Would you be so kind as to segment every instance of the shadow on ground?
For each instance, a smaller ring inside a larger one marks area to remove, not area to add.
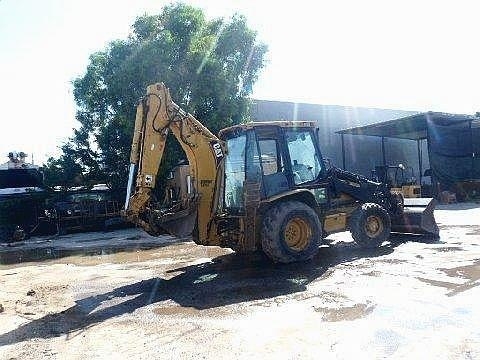
[[[249,301],[268,298],[305,291],[308,283],[328,276],[327,270],[338,264],[350,262],[360,258],[371,258],[387,255],[393,252],[395,247],[405,240],[405,236],[393,237],[390,243],[375,249],[361,249],[354,244],[340,242],[333,245],[321,247],[317,256],[309,262],[284,265],[273,265],[263,254],[246,255],[230,254],[217,257],[210,262],[170,270],[168,274],[174,277],[167,279],[153,278],[122,286],[103,294],[87,297],[77,301],[75,305],[61,312],[47,315],[0,336],[0,346],[17,343],[34,338],[49,338],[73,333],[82,330],[111,318],[130,313],[147,305],[166,300],[172,300],[184,307],[192,307],[200,310]]]

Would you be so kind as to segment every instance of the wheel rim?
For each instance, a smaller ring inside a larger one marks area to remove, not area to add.
[[[365,225],[365,231],[368,236],[373,238],[379,235],[383,232],[384,227],[382,219],[378,216],[374,215],[371,215],[367,217]]]
[[[297,251],[301,251],[305,249],[309,244],[309,240],[312,235],[312,230],[310,226],[306,221],[299,217],[295,217],[287,222],[284,232],[284,235],[286,243],[290,249]]]

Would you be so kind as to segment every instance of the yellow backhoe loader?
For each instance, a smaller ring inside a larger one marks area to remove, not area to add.
[[[414,176],[412,167],[406,167],[402,164],[397,165],[386,165],[376,166],[372,173],[372,178],[377,181],[385,183],[391,186],[390,190],[391,192],[400,193],[405,198],[417,198],[421,197],[421,186],[417,184]]]
[[[227,247],[239,252],[262,250],[274,261],[285,263],[310,259],[316,254],[323,238],[329,234],[349,230],[355,242],[364,247],[377,247],[389,238],[391,232],[413,233],[438,236],[438,228],[433,217],[434,203],[432,199],[421,199],[406,206],[402,195],[390,193],[386,184],[371,181],[365,177],[329,166],[323,161],[315,122],[257,122],[238,125],[223,129],[217,137],[190,114],[186,113],[172,101],[169,91],[162,82],[148,86],[146,96],[141,100],[137,108],[125,209],[126,218],[154,235],[164,232],[179,236],[191,235],[196,243],[202,245]],[[185,152],[188,162],[173,169],[167,184],[165,199],[158,202],[152,194],[169,132],[174,135]]]

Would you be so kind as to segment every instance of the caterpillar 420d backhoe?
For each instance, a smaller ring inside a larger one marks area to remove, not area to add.
[[[172,100],[168,90],[162,82],[148,87],[146,95],[138,105],[131,154],[131,162],[125,209],[125,216],[151,234],[166,232],[179,236],[191,235],[196,243],[202,245],[228,247],[240,252],[262,250],[275,262],[286,262],[306,260],[315,255],[323,238],[329,234],[349,230],[357,244],[366,247],[376,247],[389,238],[391,231],[409,233],[439,235],[433,215],[434,204],[432,199],[415,199],[417,203],[406,206],[401,195],[391,193],[387,185],[327,165],[322,159],[315,122],[270,122],[241,124],[225,129],[216,137],[194,117],[180,109]],[[176,166],[168,180],[165,199],[159,203],[152,194],[161,160],[165,150],[166,138],[170,132],[177,138],[187,157],[188,165]],[[136,184],[133,188],[133,179],[137,170]]]

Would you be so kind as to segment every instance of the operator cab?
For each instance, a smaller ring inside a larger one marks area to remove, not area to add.
[[[245,184],[260,184],[260,196],[261,200],[298,188],[304,188],[314,184],[317,180],[325,177],[325,168],[318,144],[318,133],[314,122],[270,122],[268,123],[253,123],[231,127],[220,132],[220,137],[227,143],[227,151],[225,167],[224,206],[230,212],[243,212],[245,204]]]

